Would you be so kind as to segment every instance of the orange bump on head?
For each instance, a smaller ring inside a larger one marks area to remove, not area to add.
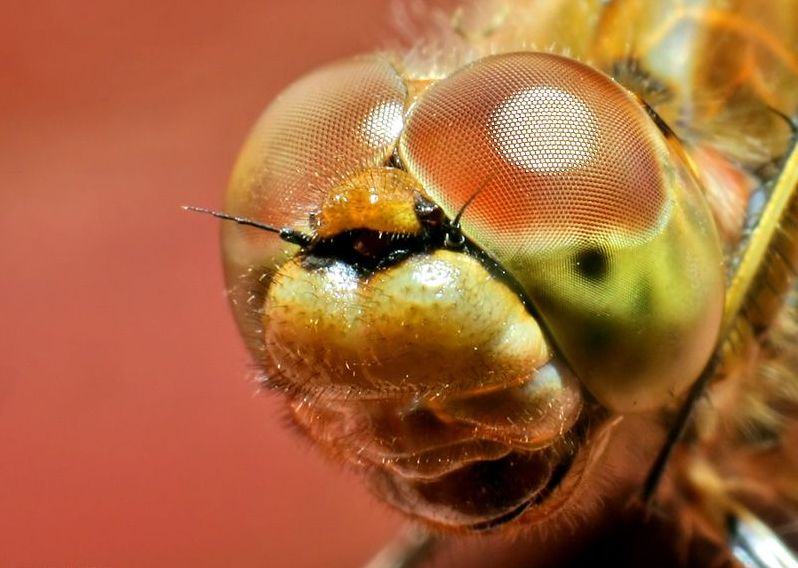
[[[327,238],[348,230],[362,229],[401,234],[417,234],[422,228],[415,211],[415,199],[421,192],[421,187],[415,179],[402,170],[387,168],[366,170],[335,187],[327,194],[315,219],[317,236]]]

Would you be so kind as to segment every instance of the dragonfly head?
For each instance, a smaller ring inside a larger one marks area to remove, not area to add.
[[[674,402],[696,378],[713,350],[723,307],[724,270],[718,237],[696,179],[674,145],[634,97],[603,75],[575,61],[550,54],[520,53],[483,58],[411,95],[407,79],[385,57],[357,58],[323,68],[289,87],[260,118],[234,170],[225,208],[232,215],[261,220],[311,238],[291,243],[251,227],[227,223],[222,230],[226,272],[236,319],[269,387],[285,393],[295,423],[327,453],[363,471],[376,491],[394,506],[433,525],[461,530],[485,530],[516,519],[543,520],[568,503],[600,449],[597,441],[613,416],[659,408]]]

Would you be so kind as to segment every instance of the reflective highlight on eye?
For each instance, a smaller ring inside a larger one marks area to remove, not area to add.
[[[531,172],[553,173],[568,171],[585,165],[595,157],[598,131],[594,116],[584,102],[575,95],[554,87],[539,86],[521,90],[514,94],[498,107],[494,114],[490,131],[494,137],[500,153],[511,163]]]
[[[404,109],[402,101],[394,100],[379,104],[369,111],[361,125],[361,131],[367,144],[374,146],[382,146],[391,143],[397,139],[403,127],[403,115]]]

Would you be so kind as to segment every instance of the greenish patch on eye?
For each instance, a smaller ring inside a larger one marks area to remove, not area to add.
[[[609,262],[606,253],[598,247],[589,247],[577,254],[574,259],[574,265],[577,272],[587,279],[593,281],[603,280],[607,276]]]
[[[641,315],[650,313],[654,307],[654,300],[653,287],[650,281],[646,278],[641,278],[636,285],[634,304],[634,313]]]

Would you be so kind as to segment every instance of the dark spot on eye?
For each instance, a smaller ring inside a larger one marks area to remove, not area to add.
[[[576,269],[583,277],[594,281],[603,279],[606,275],[608,268],[608,260],[606,254],[600,248],[587,248],[576,255],[574,263]]]

